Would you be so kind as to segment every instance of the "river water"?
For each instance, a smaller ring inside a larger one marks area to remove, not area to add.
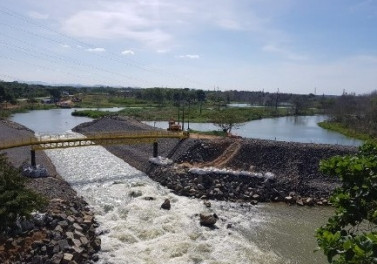
[[[246,138],[253,138],[273,140],[284,141],[290,141],[306,143],[329,144],[336,144],[354,146],[358,146],[362,144],[362,141],[344,136],[344,135],[331,131],[323,129],[317,125],[317,123],[325,120],[326,116],[321,115],[319,116],[291,116],[275,118],[269,118],[251,121],[241,124],[238,128],[233,129],[232,133]],[[194,130],[203,131],[208,131],[219,130],[219,128],[211,123],[190,123],[189,127]],[[145,121],[146,124],[160,128],[166,129],[168,126],[168,122],[163,122]],[[185,122],[185,130],[189,125]]]
[[[174,195],[167,189],[152,181],[143,173],[135,169],[100,146],[50,150],[46,151],[60,174],[77,190],[78,194],[84,197],[92,207],[100,224],[102,247],[100,254],[100,263],[268,263],[298,263],[303,264],[326,263],[322,253],[312,253],[316,246],[313,230],[326,222],[327,217],[333,212],[331,208],[318,207],[312,208],[289,206],[282,204],[263,204],[252,206],[212,201],[212,208],[208,209],[198,200]],[[13,117],[13,121],[19,122],[41,134],[66,132],[84,119],[66,114],[68,108],[58,110],[36,111],[25,114],[18,114]],[[198,214],[202,212],[216,212],[220,219],[215,230],[200,226]],[[172,206],[170,211],[161,210],[160,206],[167,197],[171,200]],[[55,126],[56,121],[60,126],[58,130]]]

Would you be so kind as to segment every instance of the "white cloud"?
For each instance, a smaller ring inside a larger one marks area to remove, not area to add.
[[[134,51],[130,50],[125,50],[120,53],[123,55],[134,55],[135,54]]]
[[[64,22],[63,26],[63,30],[72,35],[82,37],[105,39],[123,38],[140,42],[144,44],[155,45],[169,41],[171,39],[171,35],[165,31],[159,28],[159,23],[152,18],[147,17],[148,13],[144,13],[139,10],[132,4],[125,4],[121,10],[92,11],[92,10],[84,11],[80,11]]]
[[[177,58],[190,59],[198,59],[201,57],[198,55],[194,55],[188,54],[186,55],[181,55],[177,56]]]
[[[242,27],[239,22],[236,21],[231,19],[222,19],[218,21],[218,25],[223,28],[233,30],[241,30],[242,28]]]
[[[184,0],[157,0],[153,1],[109,0],[104,0],[90,2],[90,7],[79,9],[63,21],[62,28],[65,32],[73,36],[102,39],[125,39],[138,42],[146,46],[150,46],[159,49],[179,45],[188,38],[202,32],[215,30],[252,31],[266,38],[277,34],[270,25],[272,15],[265,16],[260,10],[264,10],[268,4],[261,4],[259,0],[241,0],[237,1],[219,0],[190,1]],[[274,10],[281,4],[275,4],[268,10]],[[290,0],[280,0],[285,2]]]
[[[49,18],[49,15],[48,14],[44,14],[34,11],[30,11],[28,14],[28,16],[34,19],[45,20]]]
[[[103,52],[107,51],[103,48],[89,48],[85,50],[88,50],[86,51],[93,52]]]
[[[262,49],[263,51],[277,54],[287,59],[296,61],[305,60],[307,59],[307,57],[291,51],[287,49],[282,48],[272,44],[269,44],[262,47]]]
[[[157,50],[156,51],[156,52],[162,54],[167,53],[171,50],[167,49],[159,49]]]
[[[61,47],[66,48],[71,48],[71,46],[67,44],[61,44]]]

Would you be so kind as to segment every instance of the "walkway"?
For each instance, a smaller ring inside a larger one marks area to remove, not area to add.
[[[86,136],[82,135],[67,134],[61,135],[51,135],[45,136],[24,138],[2,142],[0,142],[0,150],[26,146],[31,146],[35,150],[75,147],[97,145],[133,144],[142,143],[150,143],[155,141],[159,138],[176,138],[181,139],[186,138],[189,136],[182,132],[172,132],[159,130],[147,131],[137,131],[107,132],[88,134]]]

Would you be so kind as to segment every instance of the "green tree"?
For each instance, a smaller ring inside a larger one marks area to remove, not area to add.
[[[59,101],[61,97],[61,90],[57,88],[52,88],[48,90],[50,94],[54,101]]]
[[[342,263],[359,264],[366,264],[377,263],[377,144],[367,143],[362,146],[357,154],[345,156],[337,156],[321,162],[320,167],[323,172],[330,175],[336,175],[342,180],[342,186],[335,191],[330,200],[333,204],[335,208],[335,215],[330,218],[327,224],[319,228],[316,232],[316,236],[319,247],[324,251],[329,263],[344,264]]]
[[[0,155],[0,233],[7,230],[7,228],[12,228],[16,223],[17,219],[22,216],[29,217],[31,212],[42,209],[48,202],[38,194],[30,190],[25,187],[25,178],[22,177],[17,169],[10,165],[4,155]]]
[[[236,115],[234,115],[230,112],[225,110],[217,110],[219,111],[215,111],[211,118],[213,124],[221,128],[224,132],[231,133],[232,129],[239,128],[245,120],[241,117]]]

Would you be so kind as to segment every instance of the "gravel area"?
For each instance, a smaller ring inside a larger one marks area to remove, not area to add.
[[[43,165],[48,171],[50,177],[29,179],[26,184],[30,188],[38,192],[51,199],[53,198],[57,198],[65,200],[69,200],[76,196],[76,192],[70,187],[70,185],[61,178],[56,171],[55,167],[44,151],[36,151],[36,158],[37,164]],[[7,141],[18,140],[24,138],[29,138],[34,136],[34,132],[31,130],[21,125],[8,120],[0,120],[0,141]],[[1,151],[0,153],[5,153],[9,160],[16,168],[30,163],[30,147],[20,147]]]

